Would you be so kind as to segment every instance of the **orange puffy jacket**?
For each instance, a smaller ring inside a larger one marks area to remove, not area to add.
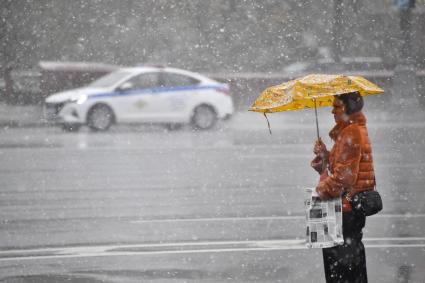
[[[345,193],[343,199],[343,212],[351,211],[350,198],[359,192],[373,189],[375,185],[375,179],[373,162],[371,146],[366,126],[366,119],[362,112],[357,112],[350,115],[347,122],[339,123],[331,130],[329,134],[331,138],[335,143],[329,154],[328,163],[330,174],[329,176],[322,176],[321,180],[317,188],[319,195],[324,199],[338,197]]]

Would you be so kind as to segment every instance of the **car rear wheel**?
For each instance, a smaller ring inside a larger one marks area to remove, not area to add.
[[[87,124],[91,130],[96,131],[104,131],[108,130],[111,125],[113,124],[114,120],[114,114],[112,110],[109,106],[103,104],[99,104],[90,109],[87,120]]]
[[[192,124],[195,129],[202,130],[206,130],[212,128],[215,124],[217,120],[217,115],[215,111],[211,106],[205,105],[200,105],[194,109],[194,112],[192,118]]]

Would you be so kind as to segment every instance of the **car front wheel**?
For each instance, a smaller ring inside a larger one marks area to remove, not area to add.
[[[101,104],[95,106],[89,111],[87,120],[87,124],[91,130],[96,131],[105,131],[109,129],[109,128],[113,123],[114,119],[114,115],[112,110],[109,106]]]
[[[202,130],[206,130],[212,128],[215,124],[217,120],[217,115],[215,111],[211,106],[205,105],[200,105],[194,109],[194,112],[192,118],[192,124],[195,129]]]

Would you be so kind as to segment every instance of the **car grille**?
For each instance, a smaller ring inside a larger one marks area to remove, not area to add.
[[[65,103],[45,103],[44,111],[46,120],[50,121],[54,121],[58,119],[58,115],[59,113],[62,109]]]

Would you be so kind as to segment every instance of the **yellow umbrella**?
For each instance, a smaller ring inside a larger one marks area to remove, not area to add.
[[[268,113],[302,109],[307,108],[315,108],[317,134],[319,139],[318,121],[317,116],[317,107],[328,106],[332,105],[335,95],[358,91],[363,96],[365,96],[382,93],[384,90],[364,78],[360,76],[328,75],[329,74],[313,74],[286,82],[276,86],[272,86],[263,91],[250,108],[249,111]]]

